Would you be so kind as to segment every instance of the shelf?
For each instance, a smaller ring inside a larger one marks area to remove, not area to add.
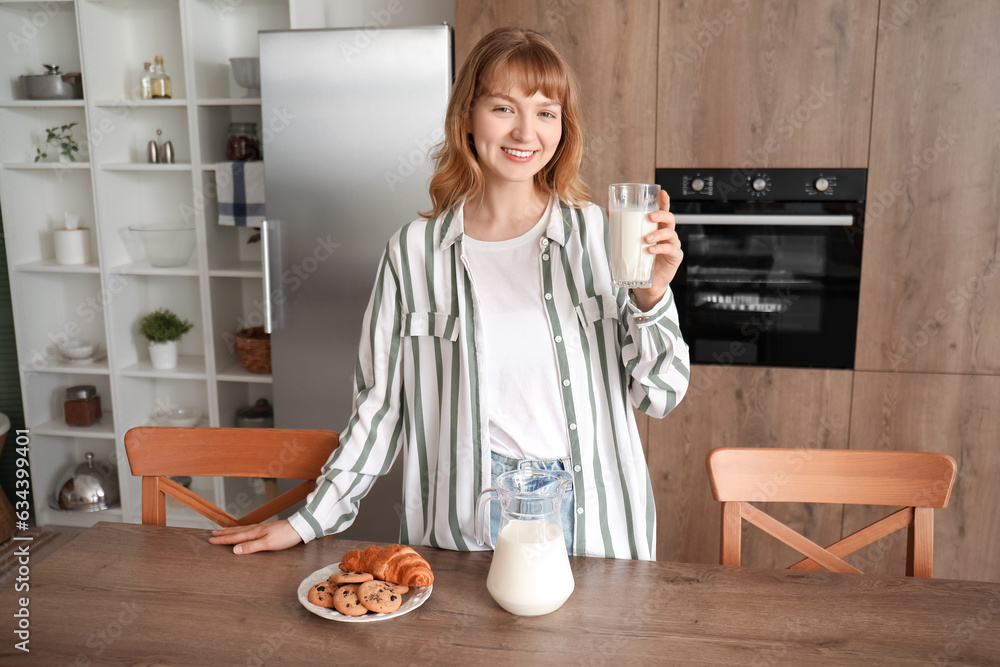
[[[100,168],[107,171],[146,171],[150,172],[161,171],[190,171],[192,166],[190,163],[172,163],[168,164],[152,163],[111,163],[102,165]]]
[[[222,163],[226,163],[230,161],[224,159],[220,159],[214,161],[202,164],[202,170],[205,172],[215,172],[217,164]]]
[[[209,270],[209,276],[214,277],[241,278],[263,278],[263,273],[261,263],[252,261],[234,261],[221,264]]]
[[[46,359],[44,364],[39,367],[32,365],[30,370],[33,372],[44,373],[56,373],[80,375],[108,375],[109,371],[108,360],[105,358],[87,364],[73,363],[64,361],[52,360]]]
[[[167,525],[201,528],[215,528],[211,521],[199,513],[168,495],[165,502],[167,517]],[[215,489],[214,478],[202,477],[195,476],[190,479],[190,483],[185,486],[200,497],[210,500],[215,498]],[[228,510],[232,512],[233,508]]]
[[[102,417],[96,424],[89,426],[67,426],[63,420],[53,419],[30,428],[31,435],[42,435],[63,437],[109,439],[115,439],[112,416],[111,412],[103,412]],[[75,366],[73,372],[77,372]]]
[[[90,162],[68,162],[70,163],[56,162],[22,163],[9,162],[2,165],[4,169],[17,170],[48,170],[57,171],[78,169],[79,170],[85,170],[91,167]]]
[[[185,107],[188,102],[184,99],[169,99],[145,100],[122,97],[122,98],[108,100],[106,99],[95,102],[95,106],[101,108],[116,108],[124,106],[130,107],[149,108],[176,107]]]
[[[123,265],[118,266],[111,269],[111,274],[128,275],[174,276],[198,276],[199,271],[197,265],[189,264],[185,266],[175,267],[155,267],[150,265],[148,261],[143,260]]]
[[[178,359],[177,368],[166,370],[155,369],[148,360],[142,360],[121,370],[119,374],[123,376],[168,379],[186,379],[203,380],[207,378],[204,356],[189,356],[181,355]]]
[[[207,98],[195,101],[198,106],[261,106],[261,98]]]
[[[159,423],[151,417],[141,424],[143,427],[160,428],[168,428],[173,426],[166,423]],[[197,428],[202,428],[209,427],[210,425],[208,417],[203,417],[192,427]]]
[[[93,264],[73,265],[66,265],[58,263],[54,260],[49,259],[24,263],[15,266],[15,271],[45,273],[93,274],[97,274],[101,271],[98,266]]]
[[[179,505],[179,501],[167,496],[167,505],[166,510],[167,514],[166,525],[187,528],[208,529],[216,529],[218,526],[205,517],[191,509]]]
[[[123,513],[121,508],[116,508],[93,512],[85,512],[62,510],[57,510],[48,506],[49,497],[35,497],[36,521],[41,525],[69,526],[83,528],[89,527],[100,521],[112,521],[119,522],[123,521]]]
[[[228,382],[248,382],[264,384],[269,384],[273,382],[272,375],[252,373],[245,368],[241,362],[237,362],[217,374],[217,380]]]
[[[80,0],[86,4],[111,6],[126,9],[135,9],[149,7],[155,8],[168,3],[163,0]]]
[[[6,100],[0,101],[0,108],[36,108],[51,107],[60,108],[85,107],[85,100],[81,99],[68,99],[66,100]],[[27,0],[34,3],[38,0]],[[0,2],[0,5],[9,3],[6,2]],[[62,0],[69,2],[73,0]]]

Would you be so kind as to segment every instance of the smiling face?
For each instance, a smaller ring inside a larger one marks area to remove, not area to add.
[[[487,187],[493,187],[519,183],[531,184],[536,174],[554,157],[562,136],[561,105],[538,90],[529,96],[520,83],[514,83],[505,90],[492,90],[478,97],[472,105],[469,128]]]

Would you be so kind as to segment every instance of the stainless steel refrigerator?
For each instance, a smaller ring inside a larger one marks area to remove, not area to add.
[[[446,26],[412,28],[305,30],[260,33],[260,64],[266,196],[265,251],[265,290],[269,292],[275,420],[276,427],[344,430],[351,410],[354,372],[363,316],[375,280],[378,261],[391,234],[431,206],[427,188],[431,173],[430,148],[443,137],[443,122],[453,76],[452,29]],[[402,473],[399,459],[391,472],[378,481],[361,504],[357,520],[343,535],[357,539],[395,541],[398,537]]]

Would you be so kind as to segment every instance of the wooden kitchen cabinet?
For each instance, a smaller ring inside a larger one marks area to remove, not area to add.
[[[730,446],[848,448],[852,385],[852,371],[692,365],[690,390],[676,409],[661,420],[647,419],[647,458],[657,505],[657,556],[659,560],[711,563],[719,563],[721,505],[712,498],[706,465],[706,455],[713,448]],[[841,505],[764,505],[760,507],[825,547],[841,537]],[[744,522],[743,535],[743,564],[761,567],[786,567],[799,559],[797,553]]]
[[[869,136],[878,3],[865,0],[792,0],[772,3],[761,0],[661,0],[659,7],[659,51],[656,153],[657,168],[862,168],[868,165]]]
[[[996,511],[1000,504],[1000,448],[1000,412],[996,409],[1000,390],[1000,376],[856,371],[854,377],[850,438],[851,449],[877,449],[901,451],[934,451],[951,455],[958,463],[958,471],[948,508],[935,510],[934,557],[934,577],[1000,581],[1000,514]],[[907,533],[899,532],[868,547],[847,559],[867,573],[901,575],[904,571]],[[878,510],[859,506],[845,506],[844,521],[845,534],[861,528],[880,517]]]
[[[458,0],[455,9],[456,65],[461,65],[476,42],[493,29],[505,26],[516,26],[537,30],[549,39],[574,69],[580,83],[582,108],[585,125],[585,147],[582,174],[591,191],[592,201],[606,206],[608,184],[623,182],[653,182],[655,168],[654,159],[656,130],[657,4],[652,0],[628,0],[582,3],[577,0],[543,3],[530,0],[498,0],[472,1]]]
[[[456,3],[457,62],[486,31],[504,24],[534,27],[548,36],[579,71],[590,125],[619,121],[622,133],[584,170],[597,195],[616,173],[651,179],[647,140],[653,139],[656,167],[869,167],[856,371],[802,370],[694,365],[689,395],[663,421],[638,416],[657,501],[659,559],[718,563],[720,509],[710,493],[704,459],[711,448],[725,445],[942,451],[955,457],[961,467],[949,509],[936,512],[936,576],[1000,581],[996,557],[1000,425],[995,409],[1000,390],[1000,270],[996,256],[1000,222],[997,182],[996,100],[1000,99],[1000,45],[994,36],[1000,21],[1000,3],[977,0],[878,3],[867,0],[672,0],[604,3],[461,0]],[[794,513],[775,513],[827,545],[875,518],[876,509],[806,506]],[[789,565],[799,556],[745,525],[744,563],[768,567]],[[853,557],[865,572],[902,572],[904,532]],[[648,49],[655,50],[655,124],[645,119],[646,91],[635,86],[648,75]],[[653,37],[637,15],[658,26]]]
[[[872,125],[872,144],[864,238],[856,366],[858,370],[988,374],[1000,374],[1000,266],[997,239],[1000,234],[1000,202],[996,195],[999,166],[996,109],[1000,93],[1000,44],[995,37],[1000,21],[1000,3],[961,0],[930,3],[882,3]]]

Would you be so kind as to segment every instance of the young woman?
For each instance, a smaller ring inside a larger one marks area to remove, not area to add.
[[[235,545],[235,553],[280,549],[342,530],[353,522],[361,499],[399,455],[403,455],[404,479],[400,542],[475,551],[474,517],[477,497],[501,472],[521,466],[570,471],[574,482],[563,503],[563,528],[570,554],[655,559],[655,511],[650,480],[631,407],[660,418],[677,405],[688,385],[688,349],[682,339],[669,286],[683,257],[665,192],[651,218],[660,228],[646,237],[655,256],[653,287],[625,291],[611,286],[606,218],[589,199],[578,172],[583,150],[577,88],[570,67],[540,33],[508,27],[488,34],[474,47],[453,88],[430,190],[433,210],[398,231],[388,243],[365,318],[357,368],[354,411],[306,506],[287,521],[214,531],[211,542]]]

